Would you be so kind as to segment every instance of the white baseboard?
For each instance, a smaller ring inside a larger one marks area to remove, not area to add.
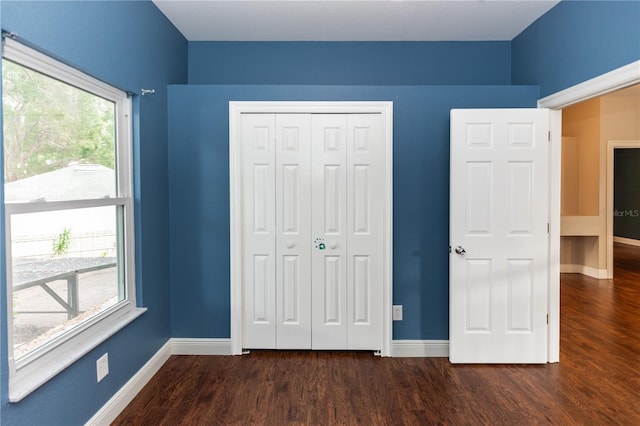
[[[392,357],[449,357],[449,340],[392,340]]]
[[[171,347],[171,339],[154,355],[115,395],[85,424],[87,425],[106,426],[110,425],[142,389],[164,364],[172,354]]]
[[[625,237],[620,237],[614,236],[613,239],[614,242],[630,245],[635,246],[640,246],[640,240],[627,238]]]
[[[570,264],[560,264],[560,273],[579,273],[591,277],[598,279],[609,279],[608,274],[606,269],[598,269],[590,267],[584,265]]]
[[[171,355],[231,355],[231,344],[230,339],[194,339],[174,338],[169,340],[116,394],[85,424],[93,426],[110,425],[165,363]]]
[[[231,339],[221,339],[201,338],[197,339],[187,338],[171,338],[172,346],[172,355],[231,355]]]

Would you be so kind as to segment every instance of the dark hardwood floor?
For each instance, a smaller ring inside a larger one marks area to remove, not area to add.
[[[292,352],[260,351],[236,357],[194,356],[173,356],[115,421],[114,425],[244,425],[259,424],[274,425],[303,424],[424,425],[439,424],[462,425],[527,425],[532,424],[581,425],[640,425],[640,248],[616,244],[615,280],[596,280],[577,274],[564,274],[561,279],[561,360],[559,364],[536,365],[479,366],[451,365],[446,358],[379,358],[368,353],[346,352]]]

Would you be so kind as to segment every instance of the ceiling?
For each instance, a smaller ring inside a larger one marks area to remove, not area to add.
[[[189,41],[498,41],[511,40],[543,14],[557,4],[560,0],[455,0],[443,1],[421,0],[234,0],[152,0]]]

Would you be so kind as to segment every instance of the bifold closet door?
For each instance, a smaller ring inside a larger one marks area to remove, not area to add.
[[[244,348],[307,349],[366,349],[379,350],[381,346],[382,212],[381,186],[383,182],[379,115],[370,114],[242,114],[242,154],[244,301]]]
[[[242,180],[243,222],[244,318],[244,347],[271,349],[276,347],[276,298],[275,213],[275,116],[271,114],[252,114],[242,116]]]
[[[311,272],[310,268],[311,250],[310,223],[311,219],[310,156],[310,115],[262,114],[247,114],[242,116],[243,196],[243,221],[244,239],[243,243],[244,283],[244,347],[271,349],[311,349]]]
[[[327,114],[313,115],[312,122],[312,234],[323,243],[324,250],[315,244],[312,265],[313,276],[312,295],[312,348],[317,349],[363,349],[380,350],[382,341],[381,323],[382,271],[382,207],[381,188],[383,184],[381,160],[382,143],[379,114]]]
[[[275,166],[276,230],[276,298],[276,348],[281,349],[310,349],[312,340],[311,325],[311,194],[311,124],[310,115],[302,114],[277,114],[275,118],[276,136],[275,140],[276,154]]]

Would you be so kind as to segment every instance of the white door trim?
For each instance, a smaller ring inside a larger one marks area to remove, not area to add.
[[[382,305],[382,356],[391,356],[392,330],[392,259],[392,217],[393,187],[392,183],[393,147],[393,102],[282,102],[244,101],[240,102],[230,101],[229,106],[229,155],[230,189],[230,319],[231,354],[236,355],[242,354],[243,331],[242,250],[242,186],[240,136],[241,114],[248,113],[322,113],[361,114],[365,113],[380,114],[382,119],[384,152],[384,186],[383,237],[384,241],[383,258],[384,263]]]
[[[538,101],[538,106],[543,108],[556,109],[561,109],[583,101],[609,93],[635,84],[640,82],[640,60],[639,60],[616,69],[543,98]]]
[[[549,362],[558,362],[560,355],[560,292],[559,267],[560,251],[559,247],[560,239],[560,211],[561,161],[561,109],[569,106],[640,82],[640,61],[636,61],[589,80],[543,98],[538,101],[538,107],[551,109],[551,121],[550,178],[550,230],[549,305]]]
[[[607,145],[606,166],[606,224],[607,268],[607,278],[613,279],[613,250],[614,234],[613,229],[614,207],[614,149],[621,149],[640,148],[640,140],[630,140],[628,141],[608,141]]]

